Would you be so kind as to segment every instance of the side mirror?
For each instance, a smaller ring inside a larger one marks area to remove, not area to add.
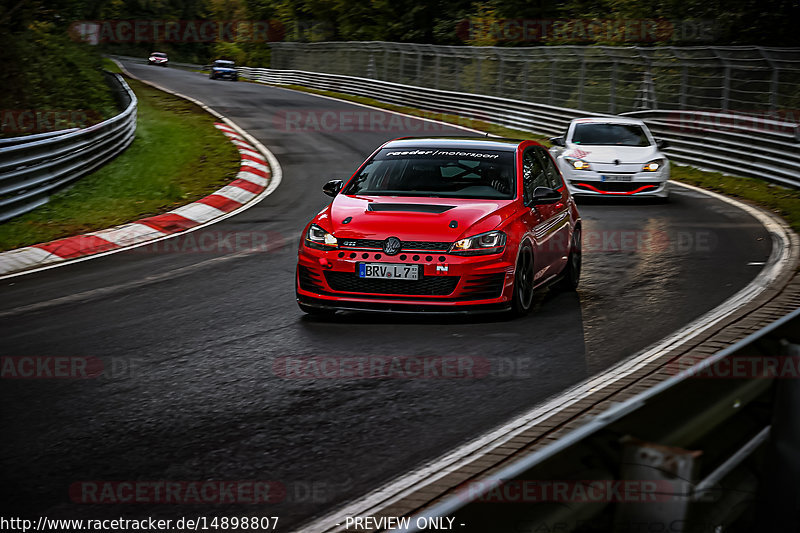
[[[343,187],[343,180],[329,180],[322,188],[323,192],[327,195],[331,197],[335,197]]]
[[[565,140],[563,136],[558,136],[560,137],[553,137],[549,139],[549,142],[555,146],[564,147],[565,147]]]
[[[669,145],[668,141],[664,140],[656,140],[656,145],[659,150],[661,150],[669,147]]]
[[[561,193],[554,189],[547,187],[537,187],[533,193],[532,204],[552,204],[561,201],[562,197]]]

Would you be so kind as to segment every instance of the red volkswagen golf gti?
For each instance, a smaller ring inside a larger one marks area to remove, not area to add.
[[[512,311],[520,316],[531,309],[534,290],[553,281],[570,290],[578,286],[581,264],[581,219],[564,181],[547,150],[533,141],[481,138],[401,138],[384,144],[369,157],[346,183],[333,179],[322,190],[335,199],[306,226],[300,242],[296,278],[297,301],[302,310],[315,315],[342,310],[433,312]]]

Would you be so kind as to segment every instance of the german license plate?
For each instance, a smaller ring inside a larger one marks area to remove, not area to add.
[[[390,279],[415,280],[419,280],[419,265],[394,264],[382,263],[358,263],[358,277],[363,278]]]
[[[615,175],[602,175],[601,177],[602,181],[611,182],[628,182],[632,181],[632,175]]]

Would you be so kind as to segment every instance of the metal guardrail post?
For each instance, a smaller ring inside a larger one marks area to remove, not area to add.
[[[545,48],[545,52],[550,59],[549,92],[549,97],[548,101],[549,105],[556,105],[555,97],[556,91],[555,85],[556,75],[556,61],[551,51]]]
[[[611,115],[616,113],[616,94],[617,76],[618,62],[615,58],[612,62],[612,72],[610,84],[609,104],[608,111]]]
[[[439,52],[434,51],[434,85],[433,85],[435,89],[439,89],[440,81],[441,60],[441,56]]]
[[[584,93],[586,70],[586,52],[583,50],[581,54],[580,65],[578,87],[578,98],[577,109],[584,109]]]
[[[770,82],[770,105],[769,109],[773,114],[777,109],[777,100],[779,92],[779,78],[780,68],[765,51],[762,47],[757,47],[759,53],[770,66],[772,69],[772,74]]]
[[[692,482],[696,475],[697,461],[702,452],[689,450],[640,441],[632,438],[625,438],[620,475],[621,480],[642,482],[642,487],[651,490],[642,494],[642,502],[631,498],[616,505],[614,520],[614,532],[629,532],[633,523],[652,524],[667,524],[673,521],[685,522],[689,511]]]

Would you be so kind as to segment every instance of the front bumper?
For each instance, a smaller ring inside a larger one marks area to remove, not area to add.
[[[300,246],[296,276],[296,292],[298,304],[321,309],[403,312],[463,313],[507,310],[511,307],[514,262],[506,259],[507,252],[485,256],[459,256],[437,251],[412,250],[388,257],[382,250],[318,250]],[[416,281],[359,278],[356,274],[359,262],[412,264],[421,266],[421,277]]]
[[[668,173],[662,172],[641,172],[630,174],[615,174],[611,172],[605,173],[590,170],[586,171],[576,171],[566,172],[565,176],[569,190],[573,196],[640,196],[665,197],[669,196]],[[620,180],[616,176],[624,176],[624,181]],[[614,177],[609,179],[609,173]]]
[[[218,71],[213,71],[212,74],[213,77],[219,79],[225,79],[225,78],[234,80],[238,79],[238,72],[234,71],[233,72],[227,71],[222,72]]]

